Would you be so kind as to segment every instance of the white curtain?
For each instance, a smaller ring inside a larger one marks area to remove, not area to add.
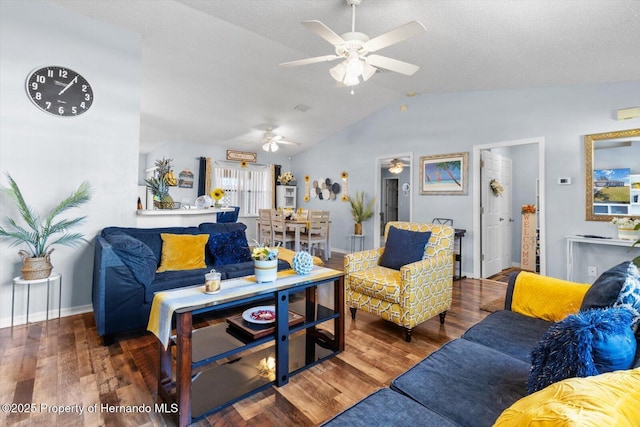
[[[253,165],[242,168],[234,165],[218,164],[223,162],[216,162],[217,164],[213,171],[212,188],[222,188],[225,192],[225,198],[221,201],[226,205],[240,207],[239,216],[258,216],[259,209],[268,208],[272,207],[272,179],[271,168],[267,166]]]

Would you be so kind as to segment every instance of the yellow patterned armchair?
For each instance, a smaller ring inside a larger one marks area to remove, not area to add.
[[[419,324],[439,314],[441,323],[444,323],[446,312],[451,306],[453,279],[452,275],[454,228],[447,225],[406,222],[388,222],[385,228],[385,242],[391,226],[402,230],[419,231],[431,231],[432,234],[426,246],[422,260],[402,266],[399,271],[378,265],[385,248],[373,249],[346,255],[344,261],[346,305],[351,309],[351,317],[355,320],[356,310],[360,309],[379,316],[404,328],[406,341],[410,343],[412,329]]]

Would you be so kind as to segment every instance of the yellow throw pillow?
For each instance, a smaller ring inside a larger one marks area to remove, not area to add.
[[[636,427],[640,425],[640,368],[630,370],[619,371],[583,378],[571,378],[553,384],[516,402],[502,413],[493,427],[529,426],[542,427],[599,427],[603,426]]]
[[[190,235],[192,234],[173,234],[161,233],[161,237],[163,241],[161,253],[161,262],[156,272],[198,269],[207,267],[205,261],[205,247],[209,238],[209,234]]]
[[[517,278],[514,289],[511,310],[524,315],[554,322],[562,320],[568,315],[577,313],[580,309],[584,296],[591,285],[572,282],[528,272],[520,272]]]

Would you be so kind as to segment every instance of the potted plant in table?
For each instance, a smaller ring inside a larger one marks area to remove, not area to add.
[[[354,234],[358,235],[362,235],[362,222],[370,219],[373,215],[373,211],[375,203],[375,196],[369,203],[365,204],[364,197],[364,192],[356,192],[355,197],[348,196],[347,199],[351,206],[351,211],[352,217],[355,223],[354,230]]]
[[[4,190],[17,208],[26,227],[18,224],[17,220],[6,215],[0,227],[0,238],[10,240],[12,246],[26,244],[27,250],[21,250],[17,253],[23,258],[22,278],[29,280],[39,279],[49,277],[53,268],[50,262],[50,256],[54,245],[76,246],[83,237],[82,233],[69,233],[68,230],[82,223],[86,216],[69,219],[57,219],[58,216],[69,209],[80,206],[90,200],[91,192],[89,184],[85,182],[80,185],[77,190],[52,209],[42,222],[41,218],[25,201],[18,185],[8,173],[10,188]]]
[[[636,219],[629,217],[613,217],[610,223],[616,226],[618,230],[618,239],[627,240],[637,240],[640,236],[637,230],[640,225],[640,219]]]
[[[256,282],[260,283],[267,282],[271,282],[277,280],[278,256],[279,243],[276,247],[269,247],[259,243],[254,240],[257,246],[252,251],[251,256],[254,261],[254,265]]]

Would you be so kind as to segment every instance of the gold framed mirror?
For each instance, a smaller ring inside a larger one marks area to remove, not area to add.
[[[585,158],[585,212],[587,221],[609,221],[614,217],[626,216],[640,219],[640,128],[627,130],[587,135],[584,136]]]

